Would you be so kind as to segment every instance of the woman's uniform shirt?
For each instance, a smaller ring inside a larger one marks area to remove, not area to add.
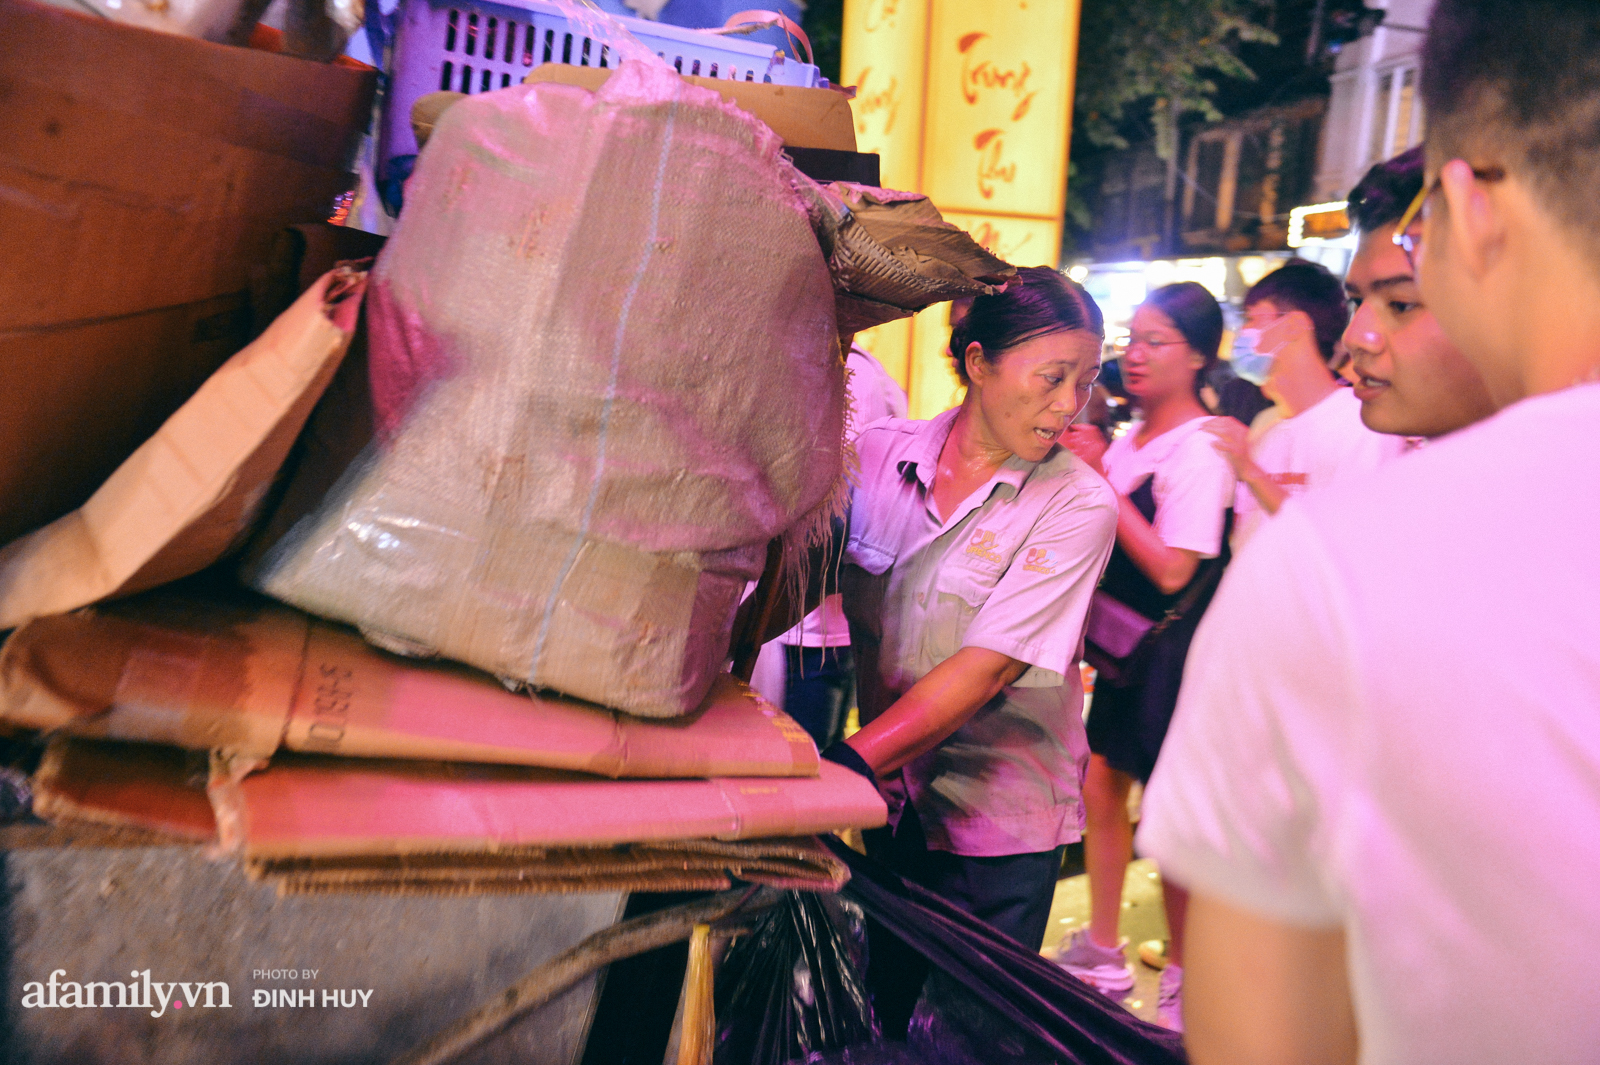
[[[1082,837],[1081,782],[1089,754],[1082,721],[1083,694],[1078,666],[1089,601],[1112,549],[1117,518],[1117,498],[1102,478],[1058,445],[1037,465],[1014,457],[942,521],[930,498],[938,457],[959,411],[951,410],[930,421],[885,420],[866,428],[856,442],[862,476],[854,494],[840,586],[857,656],[858,699],[864,723],[876,718],[931,669],[963,647],[984,647],[1029,664],[1029,668],[934,750],[914,760],[886,788],[894,824],[906,800],[916,808],[930,848],[974,857],[1041,852]]]

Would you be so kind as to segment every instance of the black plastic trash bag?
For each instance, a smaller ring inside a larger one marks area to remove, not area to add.
[[[1057,1058],[1031,1033],[1012,1024],[973,995],[954,979],[935,969],[929,976],[911,1019],[906,1043],[919,1065],[1056,1065]]]
[[[790,1065],[932,1065],[921,1053],[900,1042],[876,1042],[861,1044],[826,1053],[819,1052]]]
[[[1136,1018],[1107,997],[952,904],[852,850],[833,837],[823,840],[850,868],[852,877],[840,894],[859,905],[867,917],[926,959],[939,976],[931,1012],[919,1001],[925,1027],[953,1037],[1010,1030],[1034,1043],[1019,1042],[1020,1051],[1063,1065],[1182,1065],[1187,1061],[1180,1034]],[[946,981],[959,985],[972,1001],[956,1006],[936,996]],[[1001,1059],[990,1045],[985,1062],[1032,1062],[1033,1058]],[[930,1034],[925,1030],[910,1049],[920,1053]],[[977,1020],[979,1005],[991,1013]],[[927,1065],[946,1065],[936,1058]]]
[[[765,914],[752,932],[737,939],[728,950],[715,984],[715,1011],[719,1026],[714,1065],[781,1065],[855,1044],[869,1043],[878,1037],[862,975],[865,970],[865,932],[860,910],[836,896],[790,891],[783,902]],[[861,1065],[886,1065],[895,1059],[868,1058]]]

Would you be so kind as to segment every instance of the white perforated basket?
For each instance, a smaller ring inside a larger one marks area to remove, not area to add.
[[[472,0],[405,0],[394,49],[393,74],[380,133],[380,176],[386,173],[391,159],[418,151],[410,123],[410,109],[419,96],[447,89],[475,95],[519,84],[534,67],[549,62],[598,67],[615,67],[617,60],[611,49],[591,39],[555,5],[534,0],[489,3]],[[824,84],[816,66],[790,59],[772,45],[696,31],[641,19],[617,18],[637,40],[683,74],[732,80],[764,82],[809,87]]]

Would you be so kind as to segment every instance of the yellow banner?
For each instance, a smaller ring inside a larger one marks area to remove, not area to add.
[[[1016,266],[1058,266],[1061,242],[1061,223],[1059,218],[1048,219],[972,214],[951,210],[941,210],[945,220],[968,232],[978,243],[997,256]]]
[[[883,187],[915,191],[920,188],[925,107],[924,98],[929,0],[846,0],[842,38],[842,83],[855,86],[857,94],[852,103],[859,152],[880,154],[880,180]]]
[[[980,243],[1013,265],[1059,265],[1080,0],[845,0],[842,76],[858,90],[853,104],[859,151],[879,153],[883,186],[926,193],[948,221],[967,230]],[[949,305],[942,305],[904,321],[870,330],[858,339],[908,391],[912,418],[928,418],[959,400],[960,392],[947,355]]]
[[[942,209],[1060,218],[1063,207],[1078,12],[1076,0],[1008,0],[978,4],[935,0],[930,23],[922,190]]]

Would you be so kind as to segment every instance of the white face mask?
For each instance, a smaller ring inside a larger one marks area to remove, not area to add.
[[[1259,386],[1265,383],[1270,372],[1275,352],[1258,350],[1263,331],[1255,328],[1245,328],[1235,334],[1231,350],[1230,365],[1237,376]]]
[[[1259,386],[1265,383],[1270,373],[1276,355],[1282,348],[1285,341],[1292,333],[1286,335],[1282,327],[1291,318],[1286,314],[1278,316],[1264,327],[1245,327],[1235,334],[1230,353],[1230,365],[1237,376]]]

